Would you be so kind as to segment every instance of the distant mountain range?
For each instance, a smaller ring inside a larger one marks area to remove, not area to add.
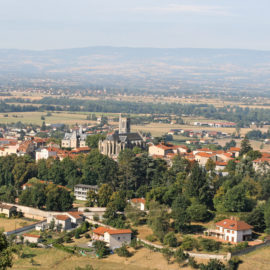
[[[17,84],[17,86],[34,83],[38,84],[47,81],[58,86],[69,83],[73,85],[87,86],[88,84],[119,88],[142,89],[152,91],[179,91],[187,89],[195,91],[199,89],[213,91],[233,91],[237,89],[241,91],[270,91],[270,51],[262,51],[231,49],[190,49],[186,48],[180,49],[138,48],[112,47],[90,47],[88,48],[81,48],[57,50],[36,51],[5,49],[0,49],[0,86],[4,87],[13,83]]]

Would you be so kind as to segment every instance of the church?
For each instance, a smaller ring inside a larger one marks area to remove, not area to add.
[[[145,141],[140,133],[131,133],[130,130],[130,118],[122,118],[120,114],[119,121],[119,130],[107,135],[106,139],[102,140],[99,141],[99,152],[110,157],[116,159],[121,151],[127,148],[132,149],[136,146],[141,148],[145,148],[146,144]]]

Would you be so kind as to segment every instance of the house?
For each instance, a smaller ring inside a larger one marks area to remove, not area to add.
[[[216,229],[214,230],[208,230],[209,235],[217,237],[219,239],[232,242],[234,243],[238,243],[243,241],[247,241],[252,239],[252,226],[243,221],[238,221],[234,219],[225,219],[216,223]]]
[[[104,227],[99,227],[93,231],[93,238],[94,240],[98,240],[106,242],[111,249],[119,248],[124,244],[129,244],[131,241],[131,237],[132,231],[129,229],[118,229],[120,230],[106,228]]]
[[[87,134],[84,133],[82,129],[82,127],[80,127],[79,130],[74,130],[73,132],[69,133],[65,133],[64,137],[61,142],[61,146],[64,148],[72,148],[72,149],[80,147],[84,147],[86,146],[86,142]]]
[[[27,242],[31,243],[39,243],[41,240],[41,236],[39,235],[32,234],[26,233],[24,235],[23,233],[24,241],[25,242],[29,241]]]
[[[230,152],[233,156],[235,158],[239,157],[240,151],[241,149],[237,147],[231,147],[228,151],[229,154]]]
[[[206,152],[200,152],[195,154],[195,159],[201,166],[205,166],[208,160],[211,159],[214,161],[218,160],[217,159],[216,155],[214,154],[210,154]]]
[[[14,213],[15,215],[17,211],[17,207],[5,204],[0,203],[0,214],[3,214],[7,216],[7,217],[11,217]]]
[[[253,161],[253,167],[256,172],[265,173],[269,171],[270,169],[270,158],[266,157],[263,157],[259,158]]]
[[[44,148],[40,149],[37,149],[36,152],[36,161],[37,161],[41,159],[48,159],[50,157],[56,157],[57,155],[57,149],[51,148]]]
[[[217,161],[216,160],[216,165],[215,170],[218,171],[223,171],[226,167],[228,163],[227,162]]]
[[[131,205],[132,205],[138,208],[142,211],[146,210],[145,209],[146,200],[143,198],[134,198],[130,200]]]
[[[84,217],[82,212],[68,212],[65,214],[70,217],[71,221],[72,224],[77,225],[82,224],[84,220]]]
[[[74,186],[74,195],[76,198],[76,200],[82,200],[86,201],[87,199],[87,195],[88,191],[92,190],[97,193],[98,189],[98,186],[96,185],[90,185],[78,184]]]
[[[69,216],[65,215],[52,215],[54,216],[49,216],[47,219],[47,223],[50,224],[52,223],[50,222],[54,222],[56,228],[59,225],[61,225],[61,229],[62,231],[64,230],[68,230],[72,228],[71,219]]]

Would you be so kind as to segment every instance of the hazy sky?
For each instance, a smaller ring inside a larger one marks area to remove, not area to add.
[[[270,0],[156,0],[0,0],[0,48],[39,49],[48,49],[82,47],[101,45],[139,47],[170,47],[219,48],[241,48],[270,50]]]

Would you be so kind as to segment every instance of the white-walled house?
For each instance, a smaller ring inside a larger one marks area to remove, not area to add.
[[[37,149],[36,152],[36,161],[40,160],[41,159],[48,159],[50,157],[55,157],[57,156],[57,152],[53,149],[49,148],[43,148],[41,149]]]
[[[99,227],[93,231],[93,240],[98,240],[103,241],[107,243],[110,249],[120,248],[123,244],[129,244],[131,241],[131,237],[132,231],[129,229],[121,229],[115,230],[117,229],[111,229],[103,227]]]
[[[27,242],[31,243],[39,243],[41,240],[41,236],[39,235],[37,235],[26,233],[24,235],[23,233],[24,241],[25,242],[29,241]]]
[[[134,198],[130,200],[131,205],[132,205],[136,207],[142,211],[146,210],[145,209],[146,200],[143,198]]]
[[[52,221],[54,221],[55,225],[55,229],[57,226],[58,225],[62,225],[61,228],[61,230],[68,230],[72,228],[71,219],[69,216],[65,215],[53,215],[55,216],[50,216],[47,218],[47,222],[49,225],[49,227]]]
[[[252,226],[243,221],[239,221],[232,219],[225,219],[216,223],[216,229],[214,230],[209,230],[208,232],[210,236],[215,236],[220,239],[223,240],[235,243],[238,243],[244,241],[251,240],[252,236]]]

